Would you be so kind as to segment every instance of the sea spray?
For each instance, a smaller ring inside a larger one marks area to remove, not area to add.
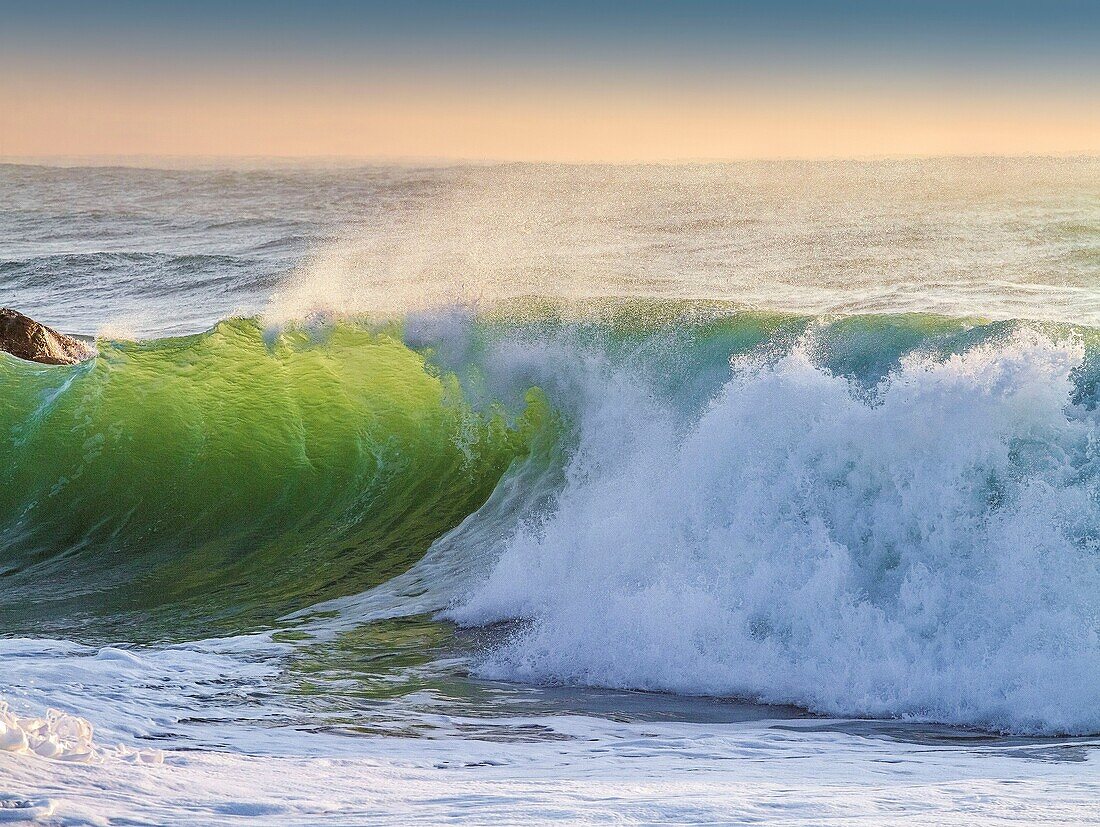
[[[590,366],[563,489],[547,515],[528,522],[503,546],[490,572],[447,615],[465,625],[523,619],[524,631],[484,659],[480,674],[500,678],[723,695],[796,704],[830,715],[911,717],[1008,731],[1090,733],[1100,730],[1100,423],[1094,406],[1082,394],[1089,355],[1079,335],[1030,332],[1026,327],[980,336],[954,354],[934,353],[917,341],[861,376],[843,376],[823,366],[841,357],[828,337],[810,333],[781,358],[734,358],[732,375],[690,423],[634,371]]]

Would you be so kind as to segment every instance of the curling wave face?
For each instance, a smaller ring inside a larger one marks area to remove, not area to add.
[[[0,622],[6,634],[74,632],[80,636],[169,637],[221,628],[237,630],[322,599],[360,590],[405,569],[437,537],[483,503],[509,462],[524,451],[528,421],[509,424],[493,411],[475,412],[464,403],[454,378],[432,370],[393,334],[347,323],[266,333],[257,320],[226,320],[204,335],[139,343],[102,343],[97,361],[69,369],[48,369],[0,357],[0,444],[4,453],[0,469]]]

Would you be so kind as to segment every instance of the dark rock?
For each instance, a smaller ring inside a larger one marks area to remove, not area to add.
[[[53,365],[75,364],[94,357],[96,353],[94,346],[45,326],[16,311],[0,307],[0,349],[24,360]]]

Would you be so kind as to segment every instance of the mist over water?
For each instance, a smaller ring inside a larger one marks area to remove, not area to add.
[[[719,300],[750,308],[808,313],[929,312],[996,318],[1038,318],[1096,325],[1099,319],[1094,292],[1100,274],[1100,242],[1096,227],[1100,165],[1096,158],[975,158],[849,162],[760,162],[682,166],[502,166],[225,169],[56,168],[0,165],[0,185],[12,197],[0,220],[3,283],[27,310],[78,332],[116,331],[142,337],[203,331],[228,314],[264,311],[277,320],[299,317],[315,309],[399,313],[456,302],[491,303],[518,295],[586,299],[597,296]]]
[[[745,783],[769,784],[768,754],[812,760],[819,776],[907,760],[924,784],[962,774],[981,787],[984,768],[1008,754],[1090,762],[1100,696],[1100,161],[1038,158],[615,167],[489,166],[157,170],[0,166],[0,301],[67,331],[99,336],[99,359],[75,368],[43,368],[0,356],[0,639],[1,746],[32,788],[41,751],[99,764],[124,813],[145,797],[154,771],[190,778],[154,822],[201,812],[218,793],[213,766],[275,781],[242,811],[292,823],[344,822],[316,795],[335,756],[363,789],[380,782],[373,756],[396,750],[436,790],[439,766],[500,767],[509,784],[567,767],[587,784],[680,772],[688,752],[718,779],[731,756],[760,758]],[[931,739],[947,745],[935,759],[908,754]],[[356,819],[374,811],[346,789]],[[291,777],[312,793],[279,795]],[[988,765],[976,760],[974,738],[989,746]],[[564,797],[546,805],[583,812]]]

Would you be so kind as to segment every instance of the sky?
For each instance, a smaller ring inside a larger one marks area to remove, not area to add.
[[[0,0],[0,157],[113,156],[257,156],[613,162],[909,155],[1100,153],[1100,3],[1095,0],[912,2],[741,0],[503,2],[498,0],[376,2],[372,0],[132,2],[128,0]]]

